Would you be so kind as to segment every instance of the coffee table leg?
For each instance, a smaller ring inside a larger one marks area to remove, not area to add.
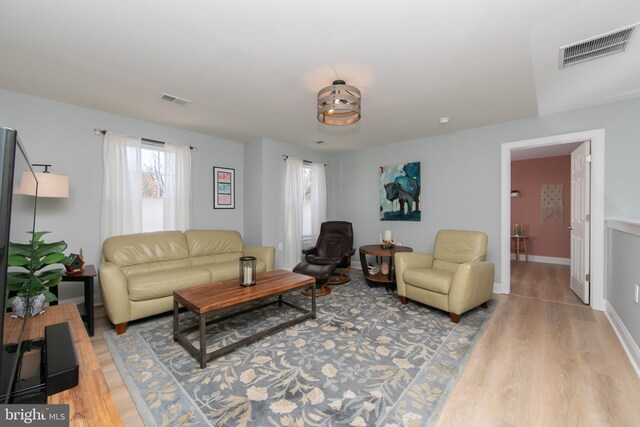
[[[173,342],[177,341],[176,337],[178,333],[178,317],[179,313],[178,308],[178,302],[174,299],[173,306]]]
[[[206,321],[205,316],[200,316],[200,328],[199,326],[200,332],[200,367],[205,368],[207,363],[206,340]]]
[[[278,300],[279,305],[282,306],[283,302],[283,298],[282,295],[279,295]]]
[[[316,317],[316,283],[314,282],[312,286],[312,308],[311,315],[312,319],[315,319]]]

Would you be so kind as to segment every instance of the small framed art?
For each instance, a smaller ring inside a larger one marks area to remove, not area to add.
[[[214,183],[214,187],[213,194],[214,200],[213,209],[235,209],[235,169],[219,167],[213,167]]]

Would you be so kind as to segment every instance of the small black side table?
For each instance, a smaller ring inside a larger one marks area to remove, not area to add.
[[[85,265],[82,272],[73,274],[71,273],[65,273],[62,278],[62,282],[84,282],[84,303],[78,305],[78,310],[80,313],[82,318],[86,323],[88,333],[90,337],[94,335],[94,278],[96,275],[96,271],[94,265]],[[50,287],[50,291],[58,298],[58,286]],[[57,305],[57,301],[50,303],[50,305]]]

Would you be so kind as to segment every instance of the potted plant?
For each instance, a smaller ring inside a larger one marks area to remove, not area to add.
[[[43,309],[45,302],[51,302],[57,300],[54,294],[48,291],[48,287],[57,286],[62,279],[63,269],[45,269],[49,266],[60,263],[64,260],[66,256],[61,252],[66,249],[67,245],[64,241],[45,243],[42,236],[50,232],[44,231],[31,233],[33,238],[28,244],[10,243],[9,248],[8,266],[13,267],[19,267],[27,271],[12,271],[7,274],[8,291],[18,292],[16,296],[9,298],[8,302],[12,304],[13,312],[20,317],[26,317],[27,301],[29,305],[29,312],[32,316],[40,313]]]

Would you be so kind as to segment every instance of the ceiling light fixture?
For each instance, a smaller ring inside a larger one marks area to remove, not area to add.
[[[447,124],[449,122],[450,118],[448,117],[443,117],[439,118],[439,123],[443,124]]]
[[[361,117],[361,93],[356,87],[348,85],[342,80],[335,80],[331,86],[327,86],[318,92],[317,114],[318,121],[327,125],[340,126],[352,124],[358,122]]]

